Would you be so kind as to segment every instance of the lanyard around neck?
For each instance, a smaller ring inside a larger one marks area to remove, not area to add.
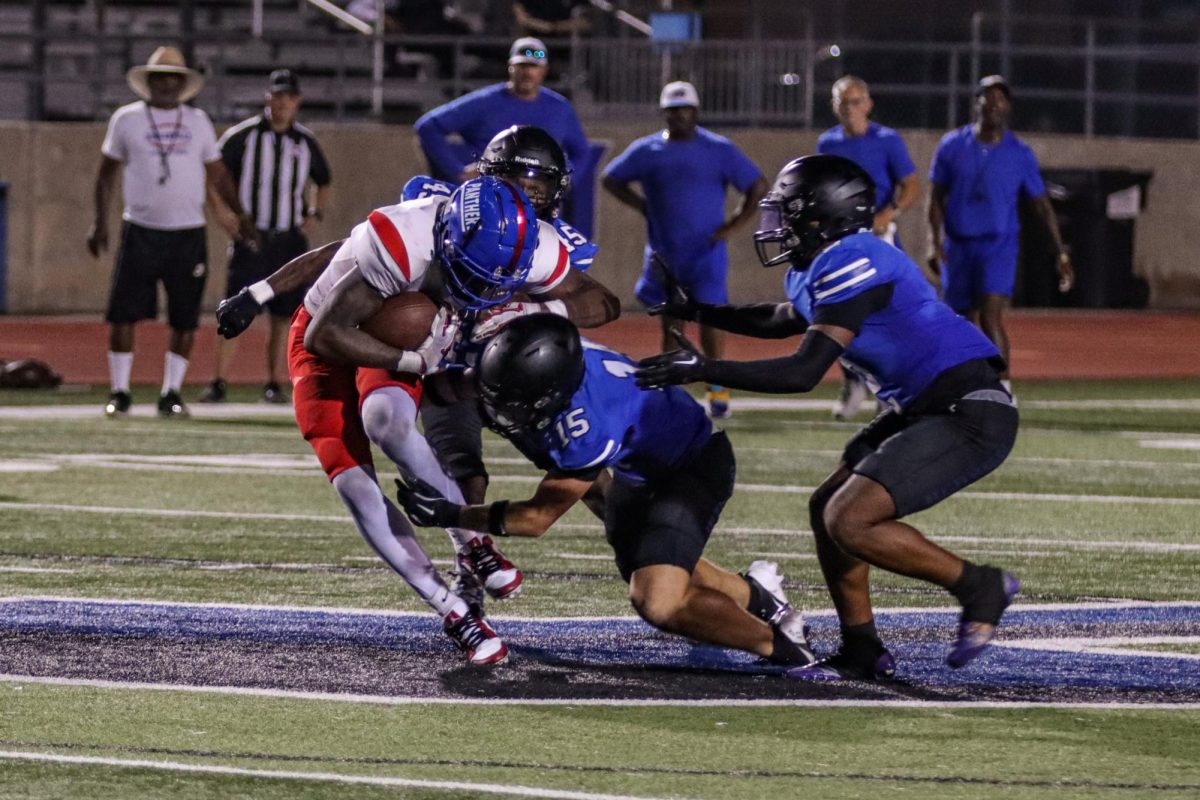
[[[174,138],[170,144],[164,142],[161,134],[155,122],[151,106],[147,103],[146,108],[147,118],[153,134],[152,140],[160,159],[160,176],[158,180],[158,185],[165,185],[171,177],[169,158]],[[182,103],[177,108],[177,115],[174,128],[171,136],[176,137],[182,126]]]

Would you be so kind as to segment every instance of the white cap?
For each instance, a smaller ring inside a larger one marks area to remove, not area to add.
[[[547,47],[541,40],[534,37],[523,37],[514,41],[510,48],[508,65],[525,64],[531,64],[544,66],[548,64]]]
[[[664,86],[660,96],[660,109],[665,109],[679,107],[694,107],[698,108],[700,104],[697,90],[691,83],[684,81],[674,81]]]

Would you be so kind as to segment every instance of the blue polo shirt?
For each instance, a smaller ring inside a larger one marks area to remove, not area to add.
[[[936,293],[912,259],[867,231],[842,238],[822,251],[807,270],[790,269],[785,278],[786,293],[799,315],[810,321],[821,306],[844,302],[870,289],[891,283],[894,289],[888,306],[869,315],[841,357],[877,389],[878,398],[901,408],[909,406],[942,372],[967,361],[999,355],[996,347],[978,329],[938,299]]]
[[[876,209],[882,209],[894,199],[896,183],[917,172],[901,136],[893,129],[871,122],[862,136],[851,136],[842,125],[831,128],[820,135],[817,142],[817,153],[837,155],[852,161],[867,171],[877,186]]]
[[[946,205],[944,227],[947,235],[956,238],[993,237],[1015,234],[1019,231],[1018,210],[1018,196],[1037,197],[1046,193],[1036,157],[1030,148],[1010,131],[1005,131],[1001,141],[995,144],[983,144],[976,136],[971,124],[945,134],[939,144],[930,167],[930,182],[946,190]]]
[[[722,267],[727,264],[725,242],[711,243],[712,234],[725,222],[726,191],[730,186],[742,193],[747,192],[762,173],[729,139],[697,126],[693,137],[681,141],[668,139],[666,130],[636,140],[605,168],[604,175],[623,183],[638,182],[645,197],[649,246],[673,264],[684,264],[716,259]]]
[[[532,125],[545,130],[563,149],[570,165],[587,164],[588,146],[586,137],[574,109],[562,95],[543,87],[534,100],[523,100],[508,91],[506,84],[496,84],[470,93],[428,112],[417,121],[414,127],[426,155],[438,173],[448,178],[457,179],[465,167],[481,155],[489,142],[499,132],[514,125]],[[459,134],[474,156],[470,162],[464,162],[455,154],[455,149],[446,139],[453,134]]]

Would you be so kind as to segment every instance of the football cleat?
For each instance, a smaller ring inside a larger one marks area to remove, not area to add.
[[[262,402],[273,404],[285,404],[290,402],[289,398],[284,392],[279,383],[274,381],[267,383],[264,387],[262,397]]]
[[[157,406],[158,415],[165,418],[180,417],[189,417],[190,413],[179,392],[175,390],[171,390],[160,396]]]
[[[111,418],[127,416],[130,410],[132,402],[131,393],[124,391],[113,391],[110,395],[109,399],[104,409],[105,415]]]
[[[865,402],[869,399],[870,393],[868,388],[863,380],[847,372],[843,382],[840,395],[833,407],[833,416],[840,421],[850,420],[857,416]]]
[[[224,380],[219,378],[212,381],[201,395],[199,401],[203,403],[220,403],[226,401],[227,391],[227,385]]]
[[[999,621],[999,616],[992,622],[967,619],[971,610],[965,607],[958,627],[955,641],[946,659],[946,664],[952,668],[957,669],[964,667],[981,654],[994,638]],[[1000,590],[1004,594],[1001,610],[1001,615],[1020,590],[1020,581],[1010,573],[1002,572]]]
[[[523,582],[522,573],[494,546],[491,536],[474,537],[456,556],[456,563],[459,572],[467,571],[475,576],[489,595],[494,599],[501,600],[513,597],[519,593]]]
[[[895,675],[895,660],[891,653],[880,645],[876,652],[865,657],[853,656],[842,650],[830,657],[805,666],[796,667],[787,671],[784,676],[793,680],[815,682],[826,682],[852,680],[866,681],[889,680]]]
[[[771,608],[759,610],[758,616],[770,624],[779,623],[793,610],[783,590],[783,576],[779,573],[777,564],[773,562],[762,560],[753,561],[743,578],[764,590],[772,602]]]
[[[452,611],[442,620],[445,633],[465,655],[471,665],[494,665],[504,663],[508,656],[507,647],[486,621],[469,611],[463,616]]]

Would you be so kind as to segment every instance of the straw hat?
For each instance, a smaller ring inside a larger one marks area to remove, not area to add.
[[[148,77],[152,74],[175,74],[184,76],[185,82],[179,98],[179,102],[186,102],[199,93],[205,82],[204,76],[198,71],[187,67],[183,55],[176,47],[162,46],[155,50],[148,60],[147,64],[133,67],[127,73],[127,81],[133,91],[144,100],[150,100]]]

